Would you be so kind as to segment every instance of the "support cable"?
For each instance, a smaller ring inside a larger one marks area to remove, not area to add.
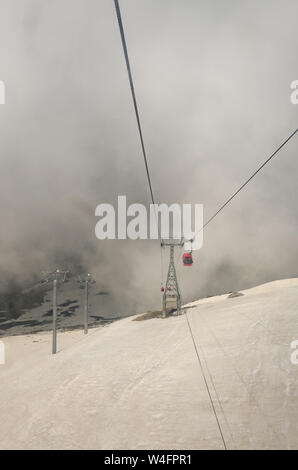
[[[155,203],[149,170],[146,152],[144,142],[141,124],[139,114],[135,91],[128,53],[123,26],[120,9],[119,2],[118,0],[114,0],[115,7],[117,16],[120,33],[126,64],[129,80],[133,102],[137,123],[141,144],[142,150],[145,166],[152,204],[156,204]]]
[[[244,182],[235,193],[233,193],[231,197],[223,204],[221,206],[203,225],[195,234],[193,238],[188,241],[193,241],[200,232],[219,214],[240,192],[261,170],[270,161],[292,138],[298,131],[298,129],[296,129],[278,148],[274,151],[260,167]]]
[[[200,367],[205,384],[211,404],[212,408],[220,434],[224,447],[225,450],[227,450],[226,442],[225,441],[221,427],[215,408],[208,384],[203,368],[199,353],[197,348],[193,334],[189,321],[187,312],[185,313],[190,333],[192,339],[196,354]]]

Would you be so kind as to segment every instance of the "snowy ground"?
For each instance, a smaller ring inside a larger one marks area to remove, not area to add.
[[[58,334],[58,355],[51,356],[51,336],[47,333],[2,338],[6,349],[6,364],[0,366],[0,449],[224,449],[224,444],[231,449],[298,449],[298,395],[297,388],[298,366],[291,363],[291,341],[298,339],[298,279],[290,279],[266,284],[243,292],[243,296],[230,298],[226,295],[203,299],[188,306],[187,315],[136,322],[129,318],[90,331],[87,337],[79,330]],[[187,322],[188,317],[202,367],[199,362]],[[213,410],[204,380],[202,369],[214,404]]]

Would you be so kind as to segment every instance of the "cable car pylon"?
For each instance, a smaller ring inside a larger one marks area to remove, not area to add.
[[[161,247],[168,246],[170,247],[170,255],[168,271],[167,278],[163,294],[162,306],[163,318],[166,318],[167,314],[167,306],[169,305],[173,306],[173,304],[175,305],[177,310],[177,314],[181,314],[181,296],[176,273],[174,253],[175,247],[182,247],[185,243],[181,240],[171,238],[169,239],[161,239]]]

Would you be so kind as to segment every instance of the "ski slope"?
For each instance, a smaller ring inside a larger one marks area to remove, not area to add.
[[[134,317],[126,318],[106,326],[91,330],[86,337],[81,330],[67,331],[58,335],[58,355],[51,356],[51,335],[47,333],[2,338],[6,351],[6,363],[0,367],[0,449],[225,449],[298,449],[298,394],[297,389],[298,365],[291,364],[291,342],[298,338],[298,278],[268,283],[245,291],[243,296],[232,298],[225,295],[200,300],[186,306],[186,314],[176,317],[143,321],[132,321]]]

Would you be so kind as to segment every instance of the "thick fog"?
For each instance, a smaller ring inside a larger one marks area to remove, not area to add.
[[[95,238],[95,207],[102,202],[116,204],[118,195],[126,195],[129,203],[150,203],[150,198],[113,0],[2,0],[0,6],[0,79],[6,83],[6,104],[0,106],[1,145],[1,182],[0,191],[1,231],[0,286],[2,293],[12,281],[27,286],[40,277],[42,271],[60,267],[94,272],[99,286],[107,290],[125,314],[159,306],[161,277],[166,275],[168,251],[164,250],[162,271],[158,241],[101,241]],[[190,0],[121,0],[120,4],[134,79],[154,193],[157,202],[204,203],[204,218],[208,218],[280,144],[297,127],[298,107],[290,102],[290,83],[298,78],[297,55],[298,42],[297,31],[298,3],[293,0],[274,1]],[[177,265],[183,300],[244,288],[273,279],[298,276],[298,216],[297,212],[298,138],[297,134],[285,148],[205,230],[203,248],[195,253],[193,268],[184,268],[180,258]]]

